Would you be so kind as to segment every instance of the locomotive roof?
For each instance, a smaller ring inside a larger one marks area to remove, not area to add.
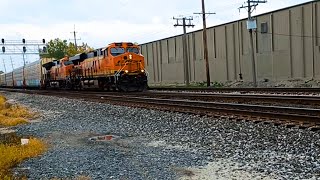
[[[112,46],[120,46],[124,45],[129,46],[138,46],[138,44],[130,42],[112,42],[114,43],[110,43],[107,47]]]

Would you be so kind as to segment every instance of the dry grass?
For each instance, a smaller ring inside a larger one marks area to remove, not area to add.
[[[24,160],[28,158],[36,157],[38,155],[42,153],[46,150],[46,146],[44,143],[37,139],[30,139],[29,144],[25,145],[8,145],[0,144],[0,179],[13,179],[9,169],[15,166]]]
[[[29,144],[25,145],[15,144],[10,144],[0,143],[0,179],[14,179],[10,171],[10,169],[18,164],[24,160],[28,158],[34,157],[42,153],[46,150],[46,145],[38,139],[30,139]],[[21,106],[7,102],[5,97],[0,95],[0,126],[15,126],[19,124],[27,123],[27,119],[34,117],[35,115],[34,113],[30,113],[27,109]]]
[[[12,104],[8,103],[5,97],[0,95],[0,126],[15,126],[19,124],[27,123],[27,119],[34,117],[35,115],[34,113],[30,113],[27,109],[21,106],[14,104]]]
[[[0,114],[0,125],[7,126],[15,126],[19,124],[22,124],[27,123],[26,119],[22,118],[13,118],[6,116],[2,116],[4,115]]]

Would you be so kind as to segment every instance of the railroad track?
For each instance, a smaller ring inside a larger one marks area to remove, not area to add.
[[[267,94],[269,95],[261,94],[224,94],[222,93],[218,94],[196,93],[187,93],[183,92],[179,93],[175,92],[148,92],[141,94],[134,94],[132,95],[137,96],[155,97],[159,98],[160,97],[170,99],[186,99],[190,100],[213,101],[223,101],[245,103],[254,103],[252,102],[258,103],[265,102],[272,103],[295,104],[300,106],[303,105],[313,105],[315,106],[320,105],[320,96],[295,95],[275,95]]]
[[[139,92],[127,93],[111,92],[89,91],[72,91],[72,93],[87,94],[94,94],[102,96],[107,95],[120,95],[124,97],[137,97],[135,96],[142,97],[156,98],[171,99],[186,99],[190,100],[211,101],[223,101],[243,103],[254,103],[258,104],[265,103],[278,103],[303,106],[301,105],[311,105],[316,106],[320,105],[320,96],[300,95],[283,95],[261,94],[235,94],[217,93],[213,94],[209,93],[180,92],[165,92],[151,91]],[[65,93],[69,93],[69,91],[60,91]],[[49,95],[53,91],[48,91]]]
[[[249,119],[250,118],[256,122],[267,122],[275,124],[282,124],[288,126],[298,126],[301,128],[311,128],[315,130],[320,129],[320,109],[308,108],[299,108],[276,106],[254,105],[247,104],[229,103],[219,103],[215,102],[195,101],[186,100],[166,99],[150,98],[134,97],[126,97],[125,99],[121,96],[103,95],[105,96],[99,96],[99,99],[107,100],[108,101],[119,102],[119,99],[122,99],[121,102],[129,103],[138,104],[143,107],[153,107],[157,109],[173,111],[180,112],[185,112],[202,115],[217,116],[221,115],[228,116],[232,116],[232,119],[236,119],[240,120],[244,118]]]
[[[32,94],[37,93],[35,94],[52,95],[62,97],[80,99],[99,102],[130,106],[178,112],[189,113],[210,116],[226,116],[234,120],[252,120],[258,123],[271,123],[277,125],[282,125],[290,127],[295,126],[302,128],[309,128],[312,130],[320,130],[320,109],[314,108],[303,108],[279,106],[255,105],[250,104],[228,103],[214,102],[197,100],[175,99],[168,99],[161,96],[160,98],[148,97],[142,97],[147,95],[142,93],[138,96],[133,94],[130,95],[126,94],[95,93],[91,92],[90,93],[78,92],[64,92],[60,91],[56,92],[48,91],[24,91],[27,93]],[[315,101],[314,99],[310,101]]]
[[[227,88],[223,87],[219,88],[209,87],[150,87],[147,89],[157,91],[182,91],[209,92],[230,92],[253,93],[261,92],[266,93],[271,93],[275,94],[280,93],[282,94],[287,93],[309,94],[316,93],[320,93],[320,88],[284,88],[280,87],[274,88]]]

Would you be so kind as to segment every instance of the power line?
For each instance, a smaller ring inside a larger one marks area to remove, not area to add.
[[[269,32],[263,32],[255,30],[257,31],[255,32],[258,32],[262,34],[267,34],[274,35],[283,36],[294,37],[309,38],[320,38],[320,36],[305,35],[299,35],[289,34],[279,33],[271,32],[273,33]]]
[[[194,27],[194,25],[192,23],[193,17],[185,18],[187,17],[177,18],[173,17],[174,20],[176,20],[176,24],[174,24],[174,27],[178,26],[182,26],[183,28],[183,50],[184,68],[184,72],[185,82],[186,86],[189,86],[189,67],[188,62],[189,64],[188,57],[187,43],[186,34],[186,27]],[[185,22],[188,21],[188,24]]]

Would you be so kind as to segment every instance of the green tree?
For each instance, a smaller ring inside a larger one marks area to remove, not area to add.
[[[47,54],[40,54],[40,57],[59,59],[63,58],[66,54],[67,47],[67,40],[62,40],[58,38],[49,41],[47,45]]]
[[[68,57],[69,55],[70,57],[75,55],[78,54],[78,50],[76,48],[74,43],[70,42],[69,42],[66,53],[67,53]]]
[[[47,45],[47,52],[43,52],[43,49],[39,49],[41,59],[42,58],[53,58],[58,60],[66,56],[68,56],[70,57],[80,53],[93,51],[94,49],[91,47],[87,45],[89,44],[85,43],[84,43],[76,48],[74,43],[70,42],[67,45],[67,40],[62,40],[58,38],[55,39],[51,40],[50,40]]]
[[[67,55],[69,56],[73,56],[80,53],[86,52],[86,53],[94,50],[95,49],[87,45],[89,44],[86,43],[82,43],[82,45],[78,46],[77,44],[77,48],[76,48],[74,43],[70,42],[69,42],[67,50]]]

